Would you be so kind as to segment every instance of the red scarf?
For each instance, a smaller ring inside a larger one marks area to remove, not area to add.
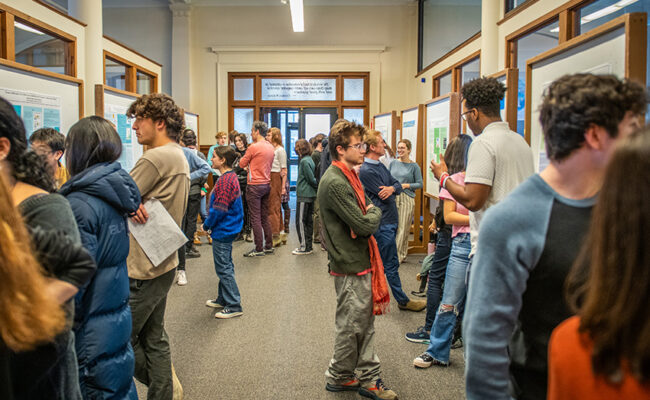
[[[383,265],[376,240],[373,235],[368,240],[370,255],[372,277],[373,315],[381,315],[387,313],[390,299]],[[357,202],[364,215],[366,214],[366,205],[364,189],[356,172],[350,169],[342,162],[337,160],[333,160],[332,165],[338,167],[343,173],[354,190]],[[351,231],[352,239],[357,237],[355,232]]]

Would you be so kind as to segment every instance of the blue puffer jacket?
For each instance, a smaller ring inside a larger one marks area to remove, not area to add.
[[[133,382],[134,366],[134,355],[130,340],[132,324],[129,302],[129,280],[127,272],[126,259],[129,252],[129,242],[127,216],[138,208],[141,198],[138,188],[127,172],[122,169],[118,162],[95,164],[69,180],[60,190],[70,203],[76,219],[83,244],[96,261],[97,271],[87,286],[79,291],[75,300],[75,317],[74,330],[76,337],[76,350],[79,363],[79,379],[84,399],[137,399],[137,393]]]

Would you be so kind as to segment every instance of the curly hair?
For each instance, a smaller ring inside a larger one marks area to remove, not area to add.
[[[153,93],[155,94],[143,95],[131,104],[126,113],[129,118],[140,117],[145,118],[149,118],[156,123],[161,121],[165,123],[168,137],[174,141],[178,142],[185,126],[184,115],[184,110],[176,104],[172,98],[168,95],[160,93]]]
[[[310,143],[305,139],[299,139],[295,144],[295,151],[301,160],[304,156],[311,155],[312,151],[312,148]]]
[[[8,139],[10,143],[10,149],[7,160],[11,166],[11,172],[14,179],[21,182],[32,185],[49,192],[55,191],[56,187],[53,175],[50,172],[45,159],[27,148],[27,141],[25,129],[23,122],[16,113],[14,107],[6,100],[0,97],[0,137],[4,137]]]
[[[196,146],[197,144],[197,138],[195,133],[191,128],[190,130],[189,128],[184,130],[182,135],[181,138],[182,143],[186,146]]]
[[[504,84],[493,78],[483,77],[469,81],[462,86],[461,91],[462,99],[466,101],[466,105],[467,109],[475,108],[484,114],[489,117],[496,117],[500,116],[500,101],[504,98],[506,89]]]
[[[355,136],[362,140],[366,133],[366,128],[362,125],[342,119],[338,119],[332,126],[328,140],[328,146],[332,160],[339,160],[339,155],[336,148],[341,145],[345,150],[349,146],[351,137]]]
[[[546,89],[540,109],[540,120],[545,140],[547,154],[550,160],[560,161],[566,158],[575,150],[581,147],[585,140],[584,135],[586,130],[592,125],[604,127],[612,138],[618,136],[618,126],[629,110],[637,115],[644,112],[649,99],[645,89],[639,84],[626,80],[622,80],[613,75],[574,74],[561,77],[555,81]]]

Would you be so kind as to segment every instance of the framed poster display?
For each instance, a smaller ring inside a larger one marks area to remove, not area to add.
[[[397,131],[399,130],[399,119],[396,112],[392,110],[392,112],[375,115],[373,118],[374,123],[373,128],[378,131],[382,133],[382,136],[387,144],[390,146],[393,151],[397,151],[396,150]]]
[[[423,170],[424,193],[425,196],[437,198],[439,193],[439,182],[434,176],[429,167],[431,161],[440,162],[440,155],[443,155],[448,145],[450,140],[458,136],[460,128],[460,114],[459,95],[453,92],[442,96],[438,97],[425,103],[425,124],[423,154],[424,166]]]
[[[396,140],[408,139],[412,144],[411,155],[412,159],[419,165],[421,171],[424,171],[422,153],[423,128],[424,106],[421,104],[401,111],[401,133],[400,138],[396,136]],[[409,242],[409,253],[419,253],[426,252],[426,244],[423,240],[422,229],[422,218],[423,190],[416,190],[415,195],[414,216],[412,228],[413,240]]]
[[[185,128],[187,129],[191,129],[195,132],[197,140],[197,150],[199,147],[199,137],[200,139],[199,132],[199,115],[186,110],[184,111],[185,117]]]
[[[518,69],[513,69],[509,68],[489,76],[495,78],[506,86],[506,90],[504,98],[501,102],[500,108],[501,110],[501,117],[504,122],[507,122],[511,130],[516,132],[517,130],[518,91]]]

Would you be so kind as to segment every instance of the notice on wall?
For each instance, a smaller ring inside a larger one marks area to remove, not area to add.
[[[105,113],[104,117],[108,120],[113,123],[122,142],[122,152],[118,161],[126,171],[130,171],[143,153],[143,146],[138,143],[132,128],[133,120],[126,116],[127,107],[111,104],[105,104]]]
[[[397,149],[393,146],[392,139],[392,114],[386,114],[388,115],[379,116],[374,119],[374,129],[381,132],[383,140],[394,150]]]
[[[61,131],[61,97],[20,90],[0,88],[0,96],[6,99],[13,105],[16,112],[22,119],[24,123],[28,138],[34,131],[46,127]]]
[[[336,79],[261,79],[262,101],[336,101]]]
[[[440,162],[440,155],[444,155],[449,143],[450,105],[450,99],[446,99],[427,105],[426,112],[426,152],[425,156],[426,182],[426,192],[432,195],[438,196],[438,182],[429,167],[431,161]]]
[[[418,152],[417,144],[418,130],[418,119],[419,109],[415,108],[408,111],[403,112],[402,117],[402,126],[401,139],[408,139],[411,143],[412,147],[411,156],[412,159],[415,159]]]

